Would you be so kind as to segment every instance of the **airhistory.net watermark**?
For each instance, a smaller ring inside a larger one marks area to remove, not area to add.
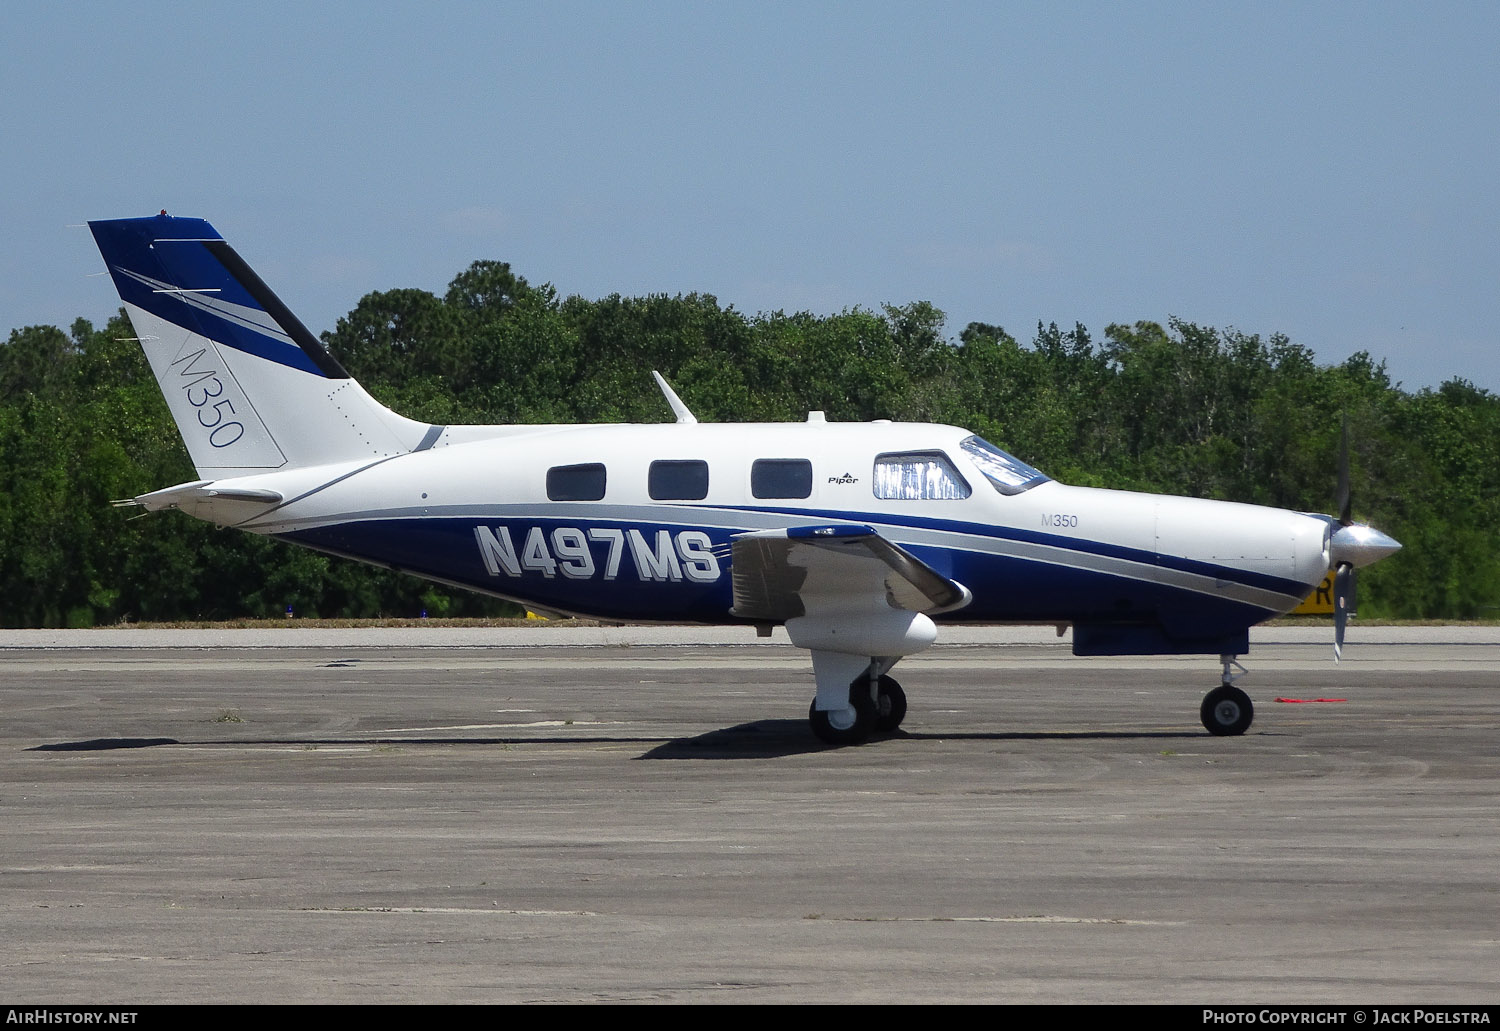
[[[112,1009],[98,1010],[89,1010],[44,1007],[10,1008],[6,1010],[5,1025],[126,1025],[135,1024],[138,1012]]]

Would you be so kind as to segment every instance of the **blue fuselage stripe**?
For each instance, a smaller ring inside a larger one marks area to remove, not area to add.
[[[328,552],[365,560],[548,608],[609,619],[651,621],[734,622],[729,561],[732,540],[743,529],[674,520],[664,511],[662,521],[556,516],[478,516],[377,518],[283,531],[276,536]],[[953,547],[911,543],[905,547],[941,574],[961,583],[973,593],[972,604],[943,618],[963,622],[1151,622],[1192,638],[1235,631],[1272,615],[1272,608],[1159,582],[1151,576],[1148,557],[1138,575],[979,550],[967,550],[957,541]],[[629,547],[622,547],[609,577],[609,542],[590,533],[639,532],[642,542],[655,546],[660,533],[679,540],[685,528],[706,537],[717,564],[713,576],[694,580],[686,574],[689,552],[674,561],[672,575],[652,577]],[[494,535],[504,528],[515,569],[487,570],[476,535],[483,528]],[[568,573],[559,540],[576,554],[581,546],[588,552]],[[526,554],[534,530],[539,544]]]

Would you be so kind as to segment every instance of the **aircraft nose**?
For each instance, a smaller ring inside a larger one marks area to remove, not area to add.
[[[1336,567],[1346,563],[1357,568],[1371,564],[1400,550],[1401,544],[1388,535],[1365,524],[1350,524],[1339,528],[1332,536],[1329,547],[1331,566]]]

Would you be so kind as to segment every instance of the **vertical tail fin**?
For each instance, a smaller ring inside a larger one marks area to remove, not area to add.
[[[442,429],[399,416],[373,400],[206,221],[162,216],[88,223],[200,477],[215,479],[273,470],[403,454],[430,445]]]

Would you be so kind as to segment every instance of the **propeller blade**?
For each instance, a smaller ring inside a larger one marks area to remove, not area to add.
[[[1348,433],[1347,415],[1342,420],[1340,449],[1338,459],[1338,475],[1336,495],[1336,506],[1340,525],[1347,526],[1352,524],[1352,504],[1350,480]]]
[[[1334,657],[1336,662],[1340,662],[1353,591],[1355,570],[1353,565],[1348,563],[1340,563],[1337,568],[1334,581],[1334,626],[1335,630]]]

